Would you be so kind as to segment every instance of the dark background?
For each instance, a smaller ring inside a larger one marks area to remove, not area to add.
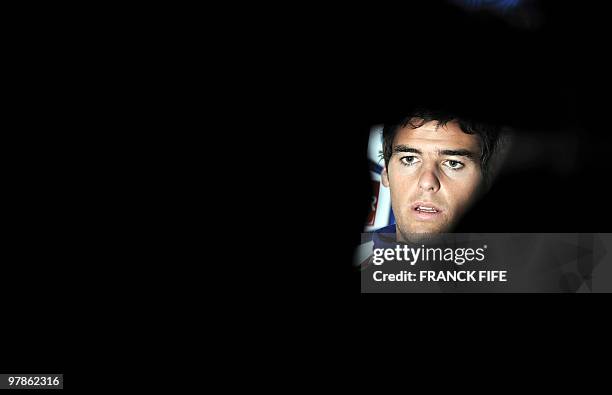
[[[226,139],[219,149],[225,155],[220,178],[235,175],[254,180],[255,185],[240,184],[245,209],[265,214],[260,222],[238,224],[248,235],[263,222],[274,224],[272,232],[254,231],[265,236],[263,257],[280,257],[278,265],[266,262],[255,266],[270,275],[293,266],[313,294],[322,289],[314,280],[329,279],[329,291],[346,294],[343,283],[358,294],[360,281],[350,262],[369,206],[370,186],[366,156],[369,127],[400,115],[407,106],[424,102],[439,103],[526,131],[514,166],[501,176],[490,194],[466,220],[465,229],[477,231],[530,232],[604,232],[610,229],[608,212],[600,206],[606,205],[609,137],[607,121],[610,62],[606,56],[607,10],[570,2],[534,2],[538,17],[525,23],[485,12],[471,12],[443,1],[424,1],[398,7],[367,4],[299,6],[292,10],[275,7],[269,15],[271,23],[240,10],[252,24],[239,34],[240,45],[218,44],[233,57],[222,79],[216,74],[200,72],[212,80],[233,81],[238,87],[225,85],[225,94],[231,97],[232,114],[223,120],[223,127],[206,131]],[[3,368],[25,372],[59,371],[88,366],[72,356],[74,347],[95,358],[98,354],[90,350],[104,338],[104,330],[90,336],[91,323],[80,315],[97,314],[79,288],[90,288],[91,273],[115,274],[98,262],[90,266],[92,249],[64,236],[80,232],[87,239],[86,224],[92,224],[97,207],[83,207],[82,225],[67,223],[63,210],[86,200],[82,193],[72,193],[82,181],[93,178],[73,155],[90,155],[96,144],[85,147],[79,140],[101,119],[114,114],[114,109],[93,118],[70,107],[73,119],[60,112],[64,75],[44,74],[58,58],[56,42],[44,43],[45,34],[35,33],[31,39],[50,49],[50,56],[29,44],[17,46],[37,59],[19,73],[18,83],[29,82],[25,96],[39,100],[46,113],[29,107],[20,114],[23,120],[36,119],[36,124],[18,128],[19,144],[6,144],[9,181],[11,226],[4,245],[7,249],[2,298],[5,303]],[[270,152],[259,151],[236,158],[226,154],[237,141],[248,148],[244,134],[261,138],[253,129],[263,126],[274,144]],[[535,219],[525,220],[519,201],[524,198],[547,204]],[[67,120],[76,120],[80,136],[65,142],[56,138]],[[264,191],[256,174],[265,159],[266,178],[273,177],[274,187]],[[248,129],[237,139],[234,133],[237,116],[245,113]],[[99,94],[89,83],[100,75],[93,73],[83,76],[82,89]],[[247,112],[271,94],[275,100],[256,110],[259,120]],[[242,22],[236,17],[215,33],[215,39]],[[295,279],[284,277],[277,283],[295,292]],[[46,81],[57,82],[43,98],[37,93]],[[100,100],[114,106],[121,88]],[[593,213],[570,209],[577,205],[598,205]],[[231,161],[245,164],[238,174],[224,164]],[[31,139],[24,129],[45,135],[47,139]],[[78,62],[63,71],[71,75],[82,66]],[[78,94],[70,99],[98,108]],[[275,241],[275,233],[283,233],[291,242]],[[269,133],[268,125],[280,126],[277,134]],[[340,267],[341,277],[325,276]],[[202,43],[187,48],[197,55]],[[70,30],[68,37],[80,36],[80,30]],[[149,32],[137,29],[146,43]],[[75,179],[70,172],[77,168],[83,171]],[[146,84],[156,88],[157,75]],[[72,57],[82,54],[71,48]],[[197,84],[186,80],[185,88]],[[107,130],[124,130],[115,125]],[[281,245],[288,251],[274,250]]]

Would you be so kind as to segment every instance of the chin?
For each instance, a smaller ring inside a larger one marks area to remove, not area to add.
[[[420,234],[439,233],[443,233],[448,231],[447,226],[441,225],[435,225],[431,224],[433,225],[418,226],[414,227],[410,230],[409,229],[409,233]]]
[[[441,234],[450,232],[451,228],[447,225],[443,224],[419,224],[419,226],[415,226],[411,227],[406,231],[402,231],[400,232],[403,238],[406,240],[414,242],[424,241],[432,238],[436,236]]]
[[[435,241],[440,234],[439,232],[425,231],[420,232],[402,233],[402,236],[405,241],[417,244],[418,243],[431,242]]]

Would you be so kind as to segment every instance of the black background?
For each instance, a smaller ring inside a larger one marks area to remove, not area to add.
[[[468,230],[489,232],[605,232],[610,230],[607,203],[609,131],[608,123],[609,60],[606,55],[607,11],[593,4],[580,6],[571,2],[537,2],[541,24],[523,29],[488,13],[471,13],[442,1],[425,1],[399,7],[364,4],[325,6],[295,10],[275,9],[274,21],[259,19],[240,35],[241,46],[227,45],[223,48],[237,57],[225,71],[238,87],[226,88],[234,109],[223,124],[237,126],[236,115],[245,115],[248,130],[239,136],[260,139],[254,128],[265,126],[266,145],[271,140],[272,150],[225,157],[221,177],[233,168],[224,165],[234,159],[249,167],[245,178],[263,171],[274,180],[270,190],[262,190],[260,184],[241,188],[247,202],[245,209],[263,213],[262,222],[274,224],[259,247],[281,260],[257,266],[272,274],[293,267],[306,288],[295,288],[296,280],[278,279],[281,292],[359,294],[359,275],[350,264],[369,207],[370,183],[366,153],[370,127],[401,115],[406,107],[424,102],[439,103],[523,130],[536,149],[511,172],[501,176],[487,198],[470,214],[463,226]],[[6,369],[26,371],[65,371],[71,347],[82,340],[86,354],[95,342],[79,324],[79,312],[69,311],[70,318],[64,321],[67,306],[76,300],[82,313],[91,308],[69,285],[72,278],[84,289],[92,269],[79,279],[80,269],[90,259],[58,232],[66,226],[60,207],[73,202],[63,198],[65,180],[54,169],[69,171],[79,164],[58,162],[56,151],[47,148],[62,146],[55,138],[33,142],[22,134],[6,162],[19,164],[12,174],[11,232],[5,243],[13,263],[6,266],[4,295],[7,316],[35,310],[40,314],[4,321],[7,343],[3,357]],[[522,200],[538,205],[545,201],[545,209],[526,220]],[[234,150],[235,136],[221,128],[212,132],[224,134],[226,151]],[[557,165],[566,147],[577,158],[566,168]],[[239,228],[246,238],[257,232],[244,222]],[[48,111],[35,126],[48,125],[54,111]],[[383,316],[384,312],[371,311],[364,321]],[[274,96],[274,100],[258,108],[264,95]],[[547,143],[556,135],[562,136],[552,148]],[[576,206],[596,206],[593,210],[572,210]],[[84,119],[82,129],[87,129],[91,119]],[[432,310],[433,315],[444,315],[444,310]],[[35,79],[28,86],[41,87]],[[51,92],[62,92],[56,85]]]
[[[4,73],[3,133],[1,139],[3,221],[0,296],[2,301],[0,372],[22,374],[39,373],[43,374],[68,373],[68,362],[74,349],[70,345],[83,331],[74,330],[83,323],[83,315],[74,316],[74,300],[92,306],[80,287],[91,277],[84,274],[88,268],[78,256],[84,256],[83,237],[77,235],[83,231],[83,222],[76,222],[83,203],[85,163],[77,159],[84,150],[78,143],[73,126],[81,117],[70,91],[74,88],[71,83],[79,76],[67,72],[73,70],[76,40],[75,35],[67,35],[72,29],[62,18],[68,17],[66,10],[31,7],[27,9],[6,10],[10,20],[2,26],[6,44],[3,49]],[[88,312],[86,307],[78,310]]]

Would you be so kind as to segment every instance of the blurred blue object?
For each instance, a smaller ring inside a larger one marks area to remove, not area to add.
[[[520,4],[521,0],[454,0],[455,3],[459,3],[468,7],[473,8],[482,8],[486,7],[488,8],[492,7],[500,10],[504,10],[516,7]]]
[[[514,27],[525,29],[537,29],[541,24],[541,14],[536,0],[450,0],[448,1],[468,11],[489,13],[501,18]]]

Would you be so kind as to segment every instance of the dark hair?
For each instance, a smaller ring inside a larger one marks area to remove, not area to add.
[[[390,123],[386,123],[383,128],[383,156],[386,168],[393,153],[393,140],[398,129],[408,126],[413,128],[417,128],[431,121],[438,121],[438,127],[443,126],[452,121],[456,121],[463,132],[467,134],[477,134],[480,138],[480,164],[485,182],[489,181],[491,159],[497,147],[500,135],[500,127],[490,124],[476,121],[455,115],[445,110],[417,109],[398,122]]]

